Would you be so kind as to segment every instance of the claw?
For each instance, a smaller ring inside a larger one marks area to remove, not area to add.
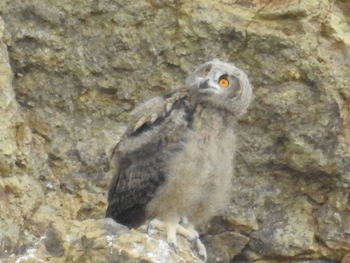
[[[172,250],[177,254],[178,254],[178,249],[176,244],[172,242],[167,241],[169,242],[168,243]]]
[[[167,103],[165,106],[165,111],[168,113],[171,109],[172,108],[172,104],[171,103]]]
[[[208,261],[207,260],[207,254],[205,246],[203,244],[199,238],[199,237],[195,239],[193,243],[194,243],[193,247],[196,252],[197,256],[204,262]]]
[[[176,246],[176,242],[177,224],[170,223],[166,222],[163,222],[157,219],[154,219],[150,221],[149,226],[151,226],[159,230],[161,230],[166,231],[167,235],[167,240],[169,244],[172,244]]]
[[[146,233],[149,235],[151,231],[152,227],[151,221],[150,220],[147,224],[146,229]]]
[[[142,126],[147,120],[147,118],[145,117],[143,117],[139,119],[134,126],[133,130],[134,132]]]
[[[190,242],[195,253],[203,262],[206,262],[207,258],[206,248],[205,247],[199,238],[199,234],[194,228],[188,221],[182,221],[187,225],[185,227],[179,224],[178,221],[168,222],[163,222],[157,219],[152,219],[149,223],[147,227],[147,232],[151,226],[159,230],[165,230],[167,234],[167,241],[170,247],[178,254],[177,241],[176,235],[179,234],[186,238]]]
[[[154,123],[158,118],[158,115],[156,114],[152,114],[150,121],[150,123]]]

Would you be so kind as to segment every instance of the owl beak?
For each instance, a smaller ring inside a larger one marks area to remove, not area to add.
[[[200,90],[204,90],[209,88],[210,86],[208,84],[208,80],[205,81],[201,83],[200,82],[199,88]]]

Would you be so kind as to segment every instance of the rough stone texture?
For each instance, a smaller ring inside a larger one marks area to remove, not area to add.
[[[65,251],[60,245],[59,238],[51,228],[54,221],[56,228],[68,229],[68,221],[79,222],[89,218],[102,218],[106,204],[105,198],[109,179],[105,175],[109,152],[125,128],[129,111],[141,100],[180,87],[188,71],[209,58],[218,57],[231,61],[247,71],[254,86],[255,99],[248,113],[241,121],[238,128],[241,149],[237,157],[237,171],[233,179],[234,196],[227,216],[215,220],[203,230],[203,238],[210,252],[209,262],[339,262],[350,250],[350,88],[350,2],[345,0],[220,0],[216,1],[150,0],[131,1],[111,0],[77,0],[73,1],[31,0],[2,0],[0,4],[0,13],[6,23],[0,22],[0,234],[0,258],[7,258],[11,253],[24,254],[47,232],[53,241],[47,245],[53,255],[60,256]]]
[[[129,231],[125,226],[119,225],[110,219],[76,221],[76,220],[67,221],[65,225],[60,225],[52,224],[40,238],[34,247],[29,248],[21,255],[12,255],[5,261],[9,263],[56,262],[66,262],[68,263],[81,262],[115,263],[120,262],[135,263],[158,262],[191,262],[198,263],[202,262],[192,251],[190,242],[180,236],[178,239],[179,250],[175,251],[165,240],[165,233],[154,230],[146,234],[144,229],[133,230]]]

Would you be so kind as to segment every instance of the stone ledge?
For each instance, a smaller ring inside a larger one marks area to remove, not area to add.
[[[122,225],[116,223],[111,219],[102,219],[96,220],[91,219],[82,221],[71,220],[64,225],[51,224],[43,236],[41,236],[38,242],[32,246],[28,246],[23,253],[16,255],[11,255],[5,263],[57,262],[114,262],[143,263],[148,262],[152,263],[203,262],[192,251],[190,242],[178,235],[178,242],[176,252],[166,241],[166,237],[165,233],[153,229],[146,233],[146,226],[142,226],[138,229],[129,229]]]

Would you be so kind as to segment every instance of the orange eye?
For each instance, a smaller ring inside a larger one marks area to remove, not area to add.
[[[227,80],[229,79],[223,78],[219,80],[219,85],[222,87],[228,87],[229,85],[229,81]]]
[[[204,76],[207,76],[209,72],[209,70],[205,70],[203,73]]]

